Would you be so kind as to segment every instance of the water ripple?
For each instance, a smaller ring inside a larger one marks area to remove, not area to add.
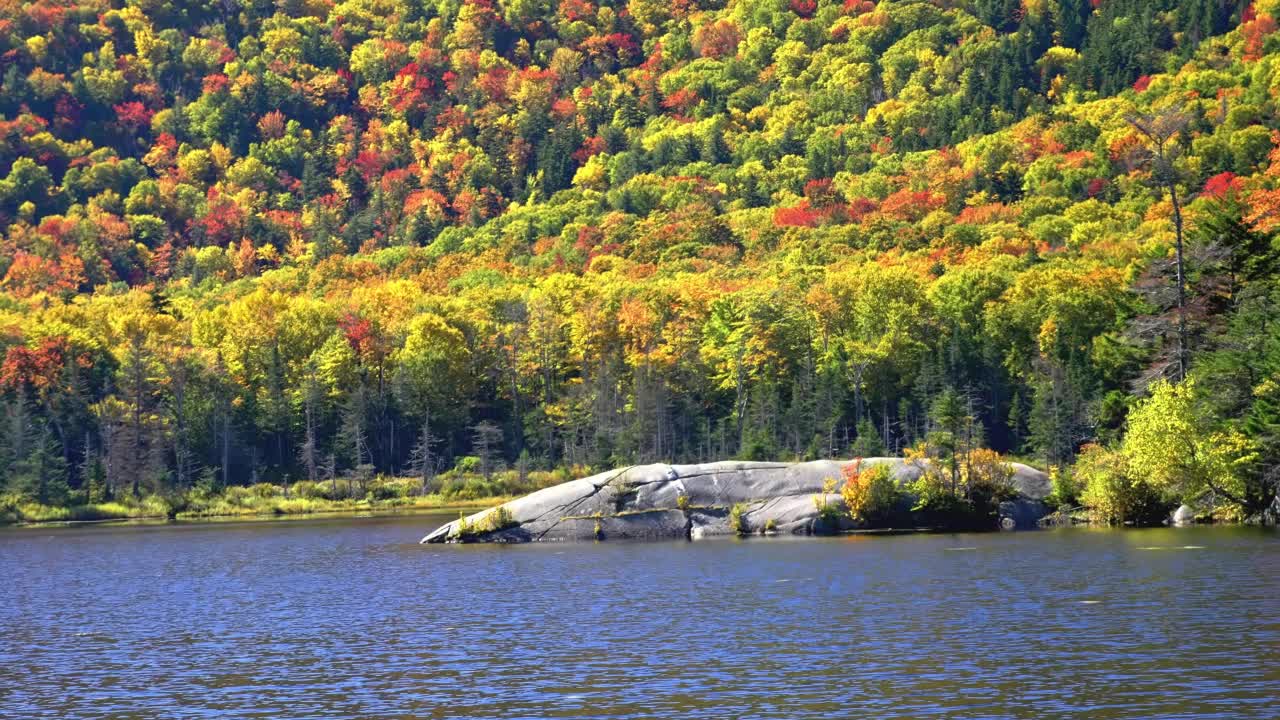
[[[430,521],[400,518],[378,520],[0,531],[0,716],[19,718],[655,718],[940,717],[1273,718],[1280,681],[1280,542],[1275,534],[1251,529],[1201,529],[759,541],[446,548],[417,546]]]

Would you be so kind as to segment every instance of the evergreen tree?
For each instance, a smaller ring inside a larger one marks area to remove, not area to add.
[[[864,418],[857,424],[856,437],[851,449],[852,457],[880,457],[887,454],[884,444],[877,430],[869,419]]]

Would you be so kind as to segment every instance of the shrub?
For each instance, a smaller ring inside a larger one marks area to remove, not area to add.
[[[743,516],[747,509],[746,503],[737,503],[732,506],[729,515],[729,524],[731,529],[737,534],[741,536],[747,534],[747,531],[743,520]]]
[[[320,485],[315,482],[303,480],[296,483],[291,487],[291,494],[300,498],[315,499],[324,497]]]
[[[835,479],[828,478],[824,482],[824,486],[822,492],[813,496],[813,501],[818,514],[818,520],[822,527],[833,527],[838,521],[840,514],[839,507],[834,503],[829,502],[827,498],[836,491],[837,483]]]
[[[474,477],[466,480],[457,496],[462,499],[478,499],[486,497],[492,497],[499,494],[493,483],[487,481],[479,477]]]
[[[354,489],[350,480],[340,483],[338,479],[332,479],[328,481],[321,483],[317,490],[320,498],[333,501],[347,498],[354,494]]]
[[[998,523],[1000,502],[1017,498],[1017,491],[1012,481],[1014,468],[1002,459],[999,453],[988,449],[974,449],[967,454],[963,472],[968,518],[965,523],[978,527],[993,527]]]
[[[23,521],[32,522],[41,522],[71,520],[76,519],[68,508],[48,506],[32,502],[22,502],[17,509],[17,514]]]
[[[553,471],[535,470],[529,472],[527,481],[532,489],[540,489],[552,486],[570,480],[567,471],[563,469],[558,469]]]
[[[20,518],[19,511],[19,507],[21,500],[20,496],[12,493],[4,493],[0,495],[0,522],[17,522]]]
[[[370,497],[375,500],[383,501],[407,497],[411,489],[409,485],[400,481],[389,479],[380,478],[371,483],[369,490]]]
[[[172,519],[174,515],[174,507],[164,498],[157,495],[152,495],[143,499],[141,504],[142,514],[148,517],[168,517]]]
[[[105,502],[83,506],[72,509],[70,519],[79,520],[99,520],[124,518],[138,515],[138,511],[118,502]]]
[[[560,478],[559,482],[564,482],[572,479],[586,477],[592,475],[595,471],[591,466],[578,463],[565,468],[559,468],[553,472]]]
[[[503,484],[499,480],[488,481],[481,477],[476,476],[464,478],[454,476],[446,479],[442,482],[440,493],[448,499],[473,500],[499,496],[505,494]]]
[[[513,526],[517,524],[508,508],[504,505],[494,508],[484,516],[484,523],[483,530],[490,532],[496,532]]]
[[[479,474],[481,467],[481,461],[479,457],[473,456],[463,456],[458,458],[457,462],[455,463],[454,470],[459,473],[468,474]]]
[[[295,498],[283,499],[274,505],[273,510],[274,514],[306,514],[318,512],[323,506],[316,503],[314,499],[302,497],[293,497]]]
[[[1127,522],[1138,524],[1151,524],[1159,522],[1164,516],[1167,505],[1163,503],[1154,488],[1145,480],[1133,478],[1131,468],[1124,455],[1098,445],[1091,444],[1084,447],[1077,459],[1075,473],[1084,486],[1081,499],[1096,520],[1110,524],[1123,524]]]
[[[1068,507],[1073,506],[1079,502],[1082,489],[1080,481],[1075,472],[1069,470],[1065,471],[1057,465],[1049,467],[1051,494],[1046,500],[1051,505],[1055,505],[1059,507]]]
[[[229,505],[241,507],[248,507],[251,501],[252,494],[248,488],[241,486],[233,486],[227,488],[224,492],[224,501]]]
[[[521,478],[519,472],[515,470],[493,470],[486,480],[492,484],[494,488],[510,489],[516,492],[523,492],[526,481]]]
[[[470,522],[464,513],[460,512],[457,526],[455,527],[454,537],[459,540],[465,540],[475,534],[475,529]]]
[[[860,458],[844,468],[844,483],[839,490],[851,518],[869,523],[886,517],[893,511],[899,496],[898,488],[886,464],[877,464],[863,470]]]
[[[281,487],[269,483],[261,482],[248,487],[247,490],[251,496],[262,499],[267,499],[282,495]]]
[[[993,450],[980,448],[969,451],[964,468],[965,482],[971,496],[988,496],[998,501],[1012,498],[1017,494],[1012,482],[1014,471],[1012,465],[1004,461],[1000,454]]]
[[[450,499],[455,498],[462,489],[465,482],[463,479],[454,477],[442,477],[439,490],[439,493],[443,496]]]
[[[910,491],[917,499],[911,510],[917,514],[919,521],[932,526],[955,527],[968,524],[972,506],[953,490],[950,479],[943,474],[935,464],[922,465],[922,473],[910,486]]]

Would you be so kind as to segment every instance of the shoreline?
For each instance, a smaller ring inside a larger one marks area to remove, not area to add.
[[[288,522],[300,522],[333,519],[367,519],[443,515],[492,507],[486,501],[476,500],[435,507],[421,507],[342,509],[304,513],[258,513],[184,516],[173,518],[158,515],[80,520],[0,521],[0,531],[61,527],[164,525]],[[1180,525],[1169,523],[1157,525],[1113,524],[1086,522],[1067,524],[1042,524],[1021,532],[1055,532],[1075,530],[1129,530],[1249,527],[1275,528],[1261,523],[1218,521],[1201,521]],[[999,529],[952,528],[929,526],[907,527],[864,528],[806,536],[793,536],[799,539],[806,537],[884,537],[918,535],[972,534],[1003,534],[1011,531]],[[741,541],[780,538],[783,534],[774,532],[738,536],[717,536],[713,539],[733,539]]]
[[[371,507],[343,507],[302,513],[280,512],[254,512],[223,514],[179,514],[174,517],[160,514],[89,519],[9,520],[0,520],[0,528],[32,528],[61,526],[72,527],[102,525],[146,524],[150,525],[177,524],[220,523],[241,521],[252,522],[265,522],[310,520],[332,518],[367,518],[424,515],[440,515],[468,511],[482,510],[511,500],[511,496],[496,496],[491,498],[464,500],[438,505],[414,505]]]

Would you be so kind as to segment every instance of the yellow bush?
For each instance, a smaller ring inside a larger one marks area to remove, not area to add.
[[[878,464],[862,469],[861,458],[844,469],[844,482],[840,489],[840,493],[852,518],[866,522],[885,515],[892,511],[898,497],[898,487],[891,474],[888,465]]]

